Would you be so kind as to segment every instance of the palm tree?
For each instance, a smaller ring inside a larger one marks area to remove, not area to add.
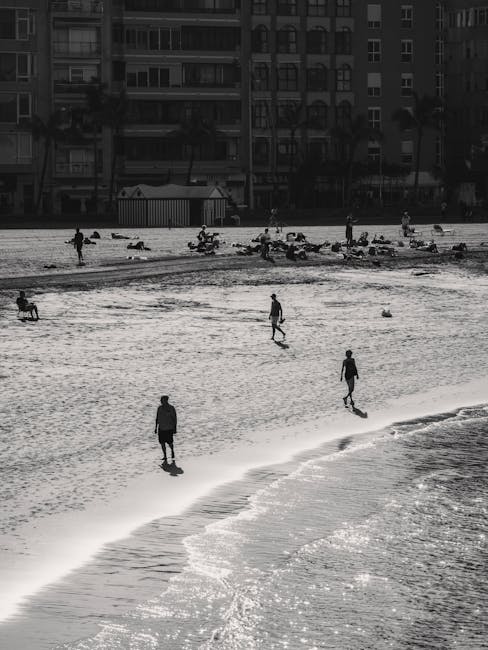
[[[95,212],[95,216],[98,216],[98,189],[99,185],[98,168],[98,135],[104,124],[107,99],[106,88],[106,84],[102,83],[99,79],[93,77],[92,81],[85,90],[85,99],[86,103],[84,113],[84,126],[90,130],[92,134],[93,158],[94,173],[93,171],[94,184],[93,199]]]
[[[340,146],[342,154],[342,162],[344,166],[344,172],[345,182],[344,195],[346,203],[349,205],[351,196],[353,176],[354,163],[357,151],[361,143],[368,141],[382,142],[383,138],[383,134],[378,129],[370,127],[367,117],[363,114],[359,114],[342,125],[337,125],[331,129],[331,134]]]
[[[174,131],[169,132],[167,136],[175,138],[188,147],[190,152],[186,180],[186,185],[190,185],[196,150],[199,146],[208,141],[215,139],[216,131],[213,124],[201,116],[198,111],[193,111],[189,119],[182,121],[178,129]]]
[[[279,119],[280,127],[287,128],[289,132],[290,142],[289,171],[288,194],[288,202],[290,206],[294,198],[295,191],[293,178],[295,163],[296,132],[302,128],[308,126],[308,120],[306,115],[304,115],[304,107],[303,103],[296,103],[292,104],[288,104],[284,107]]]
[[[39,214],[43,196],[45,179],[50,153],[53,146],[65,137],[65,130],[61,127],[65,121],[65,111],[59,109],[51,113],[45,122],[39,115],[34,114],[31,121],[31,129],[33,140],[37,142],[44,141],[43,159],[41,172],[38,189],[38,194],[35,203],[34,211],[36,216]]]
[[[440,120],[444,117],[444,112],[442,102],[440,98],[424,94],[421,98],[414,90],[412,94],[415,103],[411,109],[405,108],[399,108],[394,111],[392,115],[392,120],[398,123],[399,131],[415,130],[416,134],[415,175],[414,184],[414,194],[417,199],[418,196],[419,177],[421,158],[421,152],[424,133],[425,129],[432,129],[439,130],[440,126]]]
[[[112,207],[115,186],[115,180],[117,164],[117,158],[121,151],[123,130],[127,120],[128,108],[128,102],[126,92],[123,88],[117,95],[110,95],[105,98],[103,110],[103,123],[112,128],[112,151],[111,172],[109,190],[109,211]]]

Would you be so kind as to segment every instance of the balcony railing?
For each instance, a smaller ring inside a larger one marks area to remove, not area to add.
[[[75,14],[92,15],[90,14],[98,15],[103,14],[103,3],[99,0],[56,0],[51,3],[51,11],[54,12]]]
[[[99,55],[101,52],[101,43],[95,42],[54,42],[54,54],[65,56],[82,57]]]
[[[94,162],[76,163],[56,162],[55,166],[55,170],[57,175],[71,176],[86,177],[90,177],[94,175]]]
[[[90,84],[90,82],[81,82],[59,81],[54,81],[54,93],[71,93],[84,94],[87,88]]]

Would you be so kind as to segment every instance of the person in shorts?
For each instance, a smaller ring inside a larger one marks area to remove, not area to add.
[[[354,359],[352,356],[352,351],[347,349],[346,353],[346,357],[343,362],[341,371],[341,375],[340,380],[342,381],[344,374],[349,391],[347,395],[343,397],[344,405],[347,406],[347,400],[349,397],[351,406],[354,406],[354,402],[352,398],[352,394],[354,390],[355,382],[355,378],[359,379],[356,364]]]
[[[276,330],[282,333],[284,340],[286,336],[285,332],[281,329],[280,325],[284,321],[282,309],[280,302],[276,299],[276,294],[272,293],[271,296],[272,301],[270,313],[269,318],[271,320],[272,330],[272,335],[271,339],[274,340]]]
[[[84,236],[82,232],[81,233],[79,228],[76,228],[76,232],[74,236],[73,243],[78,255],[78,261],[80,265],[83,261],[83,258],[82,249],[84,241]]]
[[[161,403],[157,410],[155,429],[163,452],[163,462],[167,462],[166,445],[170,448],[173,461],[175,457],[173,437],[176,433],[177,425],[177,417],[175,408],[168,402],[169,397],[166,395],[161,396]]]

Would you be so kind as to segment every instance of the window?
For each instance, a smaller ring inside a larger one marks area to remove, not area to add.
[[[401,27],[409,29],[413,27],[413,5],[401,5]]]
[[[253,124],[254,128],[266,129],[269,128],[268,110],[265,102],[256,102],[254,105],[253,118],[254,116]]]
[[[328,88],[327,78],[328,74],[327,72],[327,68],[321,64],[317,64],[315,67],[307,69],[307,89],[310,91],[326,91]]]
[[[289,164],[295,157],[297,153],[297,142],[294,140],[284,139],[280,139],[278,143],[278,162],[282,164]]]
[[[0,122],[11,123],[18,123],[24,120],[30,120],[32,113],[32,98],[30,93],[0,93]]]
[[[443,97],[444,95],[444,73],[442,72],[436,72],[435,75],[435,86],[436,96],[439,97]]]
[[[327,31],[322,27],[317,27],[307,32],[307,53],[314,54],[325,54],[327,51]]]
[[[347,65],[344,65],[336,70],[336,91],[351,91],[352,75],[351,67]]]
[[[278,4],[277,11],[278,15],[285,15],[292,16],[296,15],[296,0],[278,0]]]
[[[368,144],[367,154],[368,162],[377,162],[379,163],[381,155],[381,147],[379,143],[375,141],[369,141]]]
[[[438,65],[442,65],[444,62],[444,42],[441,38],[437,38],[435,42],[435,64]],[[465,58],[469,58],[468,56]]]
[[[407,165],[412,164],[413,158],[413,140],[401,141],[401,163]]]
[[[0,9],[0,39],[5,39],[28,40],[35,32],[35,14],[32,10],[19,8],[20,9]]]
[[[401,42],[401,63],[409,63],[413,61],[413,41],[409,39],[402,39]]]
[[[381,5],[377,4],[367,4],[367,13],[368,29],[381,29]]]
[[[368,52],[367,54],[368,58],[368,62],[372,63],[377,62],[381,62],[381,39],[368,39],[368,45],[367,43]]]
[[[298,74],[297,67],[293,64],[285,64],[278,67],[278,90],[284,90],[293,91],[297,90],[298,86]]]
[[[327,0],[307,0],[307,16],[327,16]]]
[[[336,31],[335,36],[335,54],[351,54],[352,50],[352,45],[351,30],[345,26],[341,31]]]
[[[336,0],[336,15],[339,17],[351,17],[351,0]]]
[[[253,0],[252,3],[252,14],[255,15],[264,15],[269,13],[268,0]]]
[[[17,155],[19,162],[27,162],[31,161],[32,157],[32,135],[25,133],[17,133]]]
[[[260,63],[255,65],[253,72],[252,82],[254,90],[269,90],[269,69],[267,63]]]
[[[311,105],[307,107],[307,120],[309,128],[316,129],[323,129],[327,128],[327,112],[328,107],[324,102],[320,101],[314,101]]]
[[[380,131],[381,127],[381,107],[368,107],[368,126],[372,129]]]
[[[255,164],[262,165],[267,165],[269,162],[270,142],[265,138],[256,138],[253,143],[253,160]]]
[[[413,85],[413,73],[401,73],[401,97],[408,97],[412,95]]]
[[[336,115],[336,125],[342,128],[346,128],[350,125],[351,121],[352,113],[352,108],[350,103],[346,101],[342,101],[335,109]]]
[[[9,82],[15,82],[17,79],[17,55],[13,52],[11,53],[0,53],[0,81]]]
[[[296,31],[293,26],[286,26],[278,31],[278,53],[296,53],[297,49],[297,40]]]
[[[253,30],[252,37],[252,46],[253,52],[261,53],[265,53],[269,52],[269,33],[267,28],[263,25],[259,25]]]
[[[382,85],[381,77],[381,73],[372,72],[368,73],[367,88],[367,93],[369,97],[377,97],[381,96],[381,83]]]

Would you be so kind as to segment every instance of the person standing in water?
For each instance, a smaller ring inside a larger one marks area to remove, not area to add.
[[[155,431],[158,435],[159,442],[163,452],[163,462],[167,462],[166,445],[168,445],[171,451],[172,459],[173,461],[175,457],[173,436],[176,434],[177,424],[177,417],[175,408],[168,402],[169,397],[166,395],[161,396],[161,403],[157,410],[155,427]]]
[[[272,293],[271,296],[272,301],[270,313],[269,318],[271,320],[272,330],[272,335],[271,339],[274,340],[276,330],[283,334],[283,339],[285,339],[286,335],[284,331],[281,329],[280,324],[284,321],[282,309],[280,302],[276,299],[276,294]]]
[[[344,374],[349,391],[347,395],[343,397],[344,405],[347,406],[347,400],[349,397],[351,406],[354,407],[354,402],[352,398],[352,394],[354,390],[355,378],[359,379],[356,364],[354,359],[352,356],[352,351],[347,349],[346,353],[346,357],[343,362],[341,371],[341,375],[340,379],[342,382]]]
[[[84,236],[82,232],[81,233],[79,228],[76,228],[76,234],[75,232],[73,243],[78,255],[78,261],[80,265],[83,261],[83,258],[82,249],[84,241]]]

